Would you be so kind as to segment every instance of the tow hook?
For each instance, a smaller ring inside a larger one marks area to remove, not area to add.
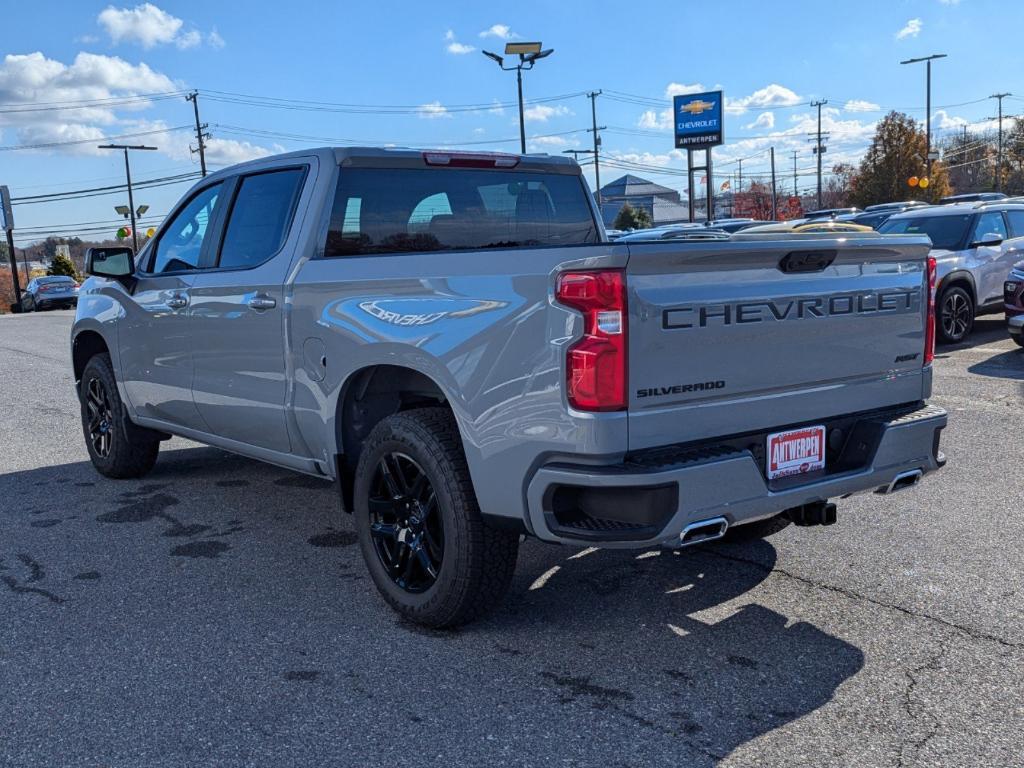
[[[837,508],[834,503],[824,502],[814,502],[809,504],[791,508],[785,511],[785,516],[797,526],[833,525],[837,519]]]

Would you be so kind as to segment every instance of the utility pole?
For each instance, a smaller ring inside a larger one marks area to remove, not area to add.
[[[1009,93],[997,93],[989,97],[998,100],[998,145],[996,175],[996,191],[1002,192],[1002,175],[1003,153],[1003,107],[1002,102],[1005,97],[1013,95]]]
[[[946,54],[936,54],[925,57],[921,57],[902,61],[899,63],[903,65],[924,62],[926,63],[926,175],[930,181],[932,156],[931,147],[931,134],[930,129],[931,107],[931,66],[932,60],[946,57]]]
[[[12,284],[15,296],[15,304],[11,312],[20,312],[22,304],[21,290],[17,272],[17,262],[13,237],[14,221],[9,188],[5,185],[0,185],[0,224],[5,231],[12,277]]]
[[[772,219],[777,221],[777,206],[775,156],[773,145],[770,149],[771,177],[772,201]]]
[[[797,161],[798,151],[793,149],[793,197],[799,197],[798,192],[798,180]]]
[[[201,175],[205,178],[207,171],[205,157],[205,140],[210,135],[202,133],[208,126],[208,124],[200,124],[200,120],[198,106],[198,91],[192,91],[185,99],[193,103],[195,119],[195,128],[198,145],[198,150],[192,150],[190,146],[190,151],[194,152],[198,151],[201,167]]]
[[[109,144],[107,145],[99,145],[98,148],[103,149],[116,149],[123,150],[124,156],[131,225],[133,244],[133,249],[137,254],[138,250],[138,243],[136,221],[136,210],[134,206],[130,170],[129,158],[128,154],[129,150],[145,150],[154,151],[159,148],[141,145],[123,145]]]
[[[817,107],[817,134],[815,151],[817,158],[817,208],[822,208],[822,156],[824,149],[822,142],[821,117],[821,107],[828,103],[825,99],[811,102],[810,106]]]
[[[742,158],[738,160],[738,180],[737,191],[742,193],[742,183],[743,179],[742,174],[742,162],[743,162]]]
[[[587,94],[592,103],[592,129],[589,131],[593,133],[593,153],[595,169],[596,200],[599,211],[602,203],[599,164],[599,149],[601,142],[599,131],[604,129],[606,126],[598,127],[596,117],[596,98],[603,93],[600,89]]]

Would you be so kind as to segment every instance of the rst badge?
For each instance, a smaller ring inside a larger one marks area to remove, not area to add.
[[[771,434],[767,439],[767,475],[769,480],[813,471],[825,468],[825,427],[821,425]]]

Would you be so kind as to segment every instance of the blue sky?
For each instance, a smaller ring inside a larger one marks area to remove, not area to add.
[[[507,39],[541,40],[556,51],[525,76],[526,100],[561,98],[527,104],[529,150],[554,152],[590,146],[588,90],[604,89],[597,105],[608,165],[601,168],[604,182],[630,171],[678,189],[685,189],[685,159],[674,149],[666,113],[671,94],[721,86],[727,96],[726,145],[715,150],[716,185],[743,164],[745,180],[768,169],[767,147],[775,145],[781,183],[790,190],[795,149],[801,190],[811,186],[813,160],[806,134],[815,126],[809,100],[825,97],[824,127],[832,132],[827,161],[856,160],[885,111],[896,107],[924,119],[924,67],[898,65],[899,60],[939,52],[950,55],[933,66],[933,134],[941,138],[965,123],[983,127],[996,108],[988,95],[1002,91],[1020,93],[1004,102],[1007,113],[1024,112],[1020,31],[1024,26],[1024,3],[993,0],[902,0],[850,2],[527,2],[264,2],[231,3],[160,0],[154,4],[38,1],[5,4],[0,52],[0,179],[18,197],[115,184],[124,177],[122,156],[94,149],[105,137],[145,132],[127,141],[156,144],[161,150],[133,156],[133,176],[137,181],[172,176],[199,169],[188,148],[191,107],[177,91],[198,88],[203,121],[211,124],[210,161],[214,167],[273,152],[332,143],[450,144],[509,151],[518,150],[514,76],[480,55],[482,49],[501,51]],[[109,222],[113,232],[117,195],[16,207],[18,229],[53,230],[81,222]],[[169,209],[188,184],[140,190],[135,199],[159,216]],[[304,109],[285,101],[266,106],[265,98],[319,102]],[[260,96],[261,105],[245,104],[227,93]],[[34,149],[10,148],[70,141],[84,142]],[[88,109],[50,109],[80,104],[93,99]],[[142,94],[172,94],[147,100],[131,99]]]

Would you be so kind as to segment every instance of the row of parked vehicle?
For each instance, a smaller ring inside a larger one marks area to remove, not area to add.
[[[634,232],[608,234],[618,242],[727,240],[734,235],[756,235],[776,233],[807,234],[832,234],[848,232],[891,234],[924,234],[930,237],[937,266],[937,337],[943,343],[960,343],[971,333],[976,316],[1001,311],[1005,313],[1011,338],[1024,348],[1024,197],[1013,198],[995,192],[958,195],[944,198],[936,205],[918,201],[889,202],[860,208],[838,208],[810,211],[804,218],[782,222],[767,222],[750,219],[725,219],[708,222],[672,224]]]

